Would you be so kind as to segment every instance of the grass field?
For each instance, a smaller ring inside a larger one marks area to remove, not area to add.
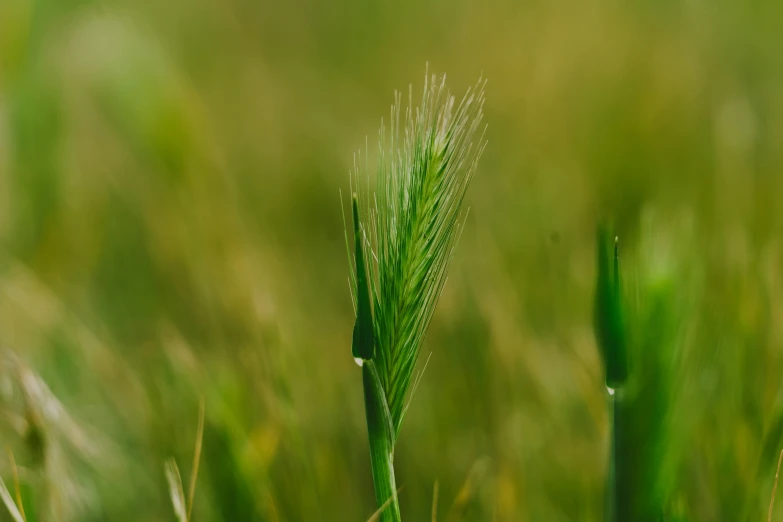
[[[766,521],[783,431],[783,111],[783,3],[770,1],[439,1],[361,2],[210,0],[0,0],[0,444],[0,476],[13,492],[13,453],[27,521],[175,521],[163,464],[175,457],[187,490],[202,399],[206,419],[193,514],[194,521],[365,521],[376,511],[360,373],[350,352],[354,321],[342,218],[356,151],[374,147],[381,118],[388,118],[395,91],[421,93],[427,65],[459,97],[481,77],[487,78],[484,118],[488,143],[465,199],[470,211],[417,366],[430,359],[395,446],[395,469],[403,521],[448,521],[604,521],[610,430],[604,372],[593,329],[597,224],[607,222],[619,239],[629,346],[628,410],[623,413],[623,493],[641,520],[698,521]],[[782,498],[771,517],[783,521]]]

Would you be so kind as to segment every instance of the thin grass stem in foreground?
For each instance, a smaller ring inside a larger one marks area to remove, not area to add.
[[[164,470],[169,488],[170,497],[175,514],[178,522],[189,522],[191,518],[193,506],[201,452],[203,441],[205,410],[203,398],[199,404],[199,413],[197,433],[194,450],[194,454],[187,498],[184,490],[180,472],[174,458],[168,459],[164,465]]]

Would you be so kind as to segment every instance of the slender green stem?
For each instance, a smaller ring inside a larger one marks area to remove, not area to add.
[[[363,383],[373,479],[378,507],[390,502],[380,515],[381,522],[397,522],[401,521],[393,464],[394,442],[394,431],[391,420],[391,416],[374,362],[370,360],[364,360],[362,367]]]
[[[625,416],[626,406],[624,388],[617,388],[610,391],[608,396],[611,432],[607,495],[608,499],[607,522],[623,522],[634,520],[633,505],[631,494],[633,490],[633,478],[628,466],[633,463],[629,461],[628,444],[625,429]]]
[[[607,400],[608,412],[609,416],[610,438],[609,465],[608,466],[606,495],[607,499],[606,506],[606,522],[617,522],[617,474],[616,470],[617,460],[617,425],[615,421],[615,415],[617,406],[614,391],[608,388]]]

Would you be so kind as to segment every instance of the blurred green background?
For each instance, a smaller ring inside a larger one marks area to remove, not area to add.
[[[375,511],[359,372],[350,355],[351,307],[339,191],[346,192],[354,152],[373,142],[397,90],[421,92],[427,62],[459,96],[482,75],[487,78],[487,149],[467,198],[471,212],[423,352],[432,356],[403,428],[395,456],[403,519],[430,520],[434,483],[438,482],[438,521],[602,521],[608,433],[605,391],[592,326],[595,223],[606,219],[617,227],[632,311],[637,492],[666,505],[668,520],[765,520],[783,428],[783,120],[783,3],[771,1],[632,0],[319,2],[314,0],[0,0],[0,398],[0,443],[15,453],[29,516],[44,521],[174,521],[162,465],[172,455],[188,481],[201,396],[207,419],[193,520],[364,521]],[[2,451],[0,474],[11,485],[9,457]]]

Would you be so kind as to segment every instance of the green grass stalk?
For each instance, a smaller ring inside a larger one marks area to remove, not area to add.
[[[626,442],[623,437],[623,426],[625,387],[628,377],[628,360],[620,275],[618,241],[615,237],[612,261],[609,254],[612,248],[607,231],[600,226],[597,235],[597,273],[595,319],[596,336],[603,360],[608,401],[608,415],[611,432],[608,470],[607,475],[607,495],[606,518],[607,522],[617,522],[628,519],[629,512],[628,497],[622,490],[630,487],[628,483],[629,477],[624,476],[622,463],[618,461],[624,453]]]
[[[401,97],[397,93],[391,115],[391,131],[387,139],[385,128],[381,128],[375,192],[366,196],[361,189],[361,181],[369,176],[357,168],[352,178],[352,209],[354,240],[351,286],[356,315],[352,343],[352,356],[362,368],[365,405],[374,486],[381,522],[399,522],[400,514],[394,470],[394,449],[406,409],[413,374],[421,346],[445,281],[460,231],[462,203],[483,147],[483,138],[476,145],[472,141],[482,119],[483,80],[457,104],[445,86],[445,77],[439,83],[434,76],[426,84],[420,105],[414,109],[411,95],[401,123]]]

